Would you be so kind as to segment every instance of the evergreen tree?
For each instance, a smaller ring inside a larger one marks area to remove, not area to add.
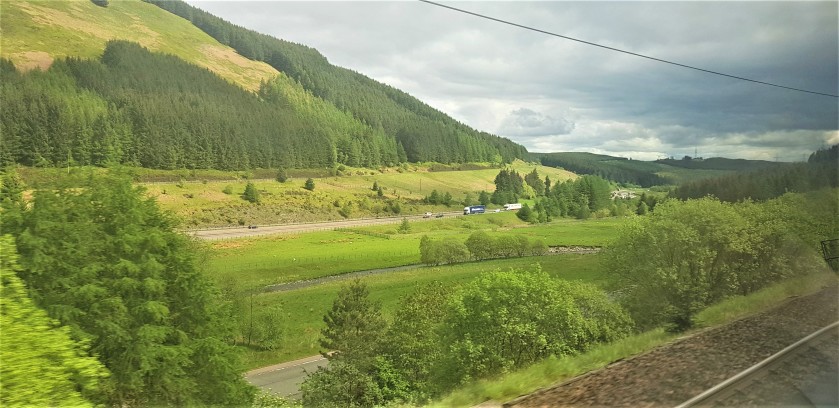
[[[315,188],[315,184],[313,179],[312,178],[308,178],[305,182],[304,184],[304,188],[310,191],[313,191]]]
[[[478,200],[480,204],[485,206],[490,204],[490,195],[489,193],[485,191],[481,191],[479,195],[479,196]]]
[[[284,183],[288,180],[288,176],[286,171],[285,168],[281,167],[278,170],[276,177],[276,181],[281,182],[279,183]]]
[[[249,202],[258,204],[260,201],[260,194],[252,182],[248,182],[243,193],[242,198]]]
[[[373,366],[379,340],[386,329],[386,323],[381,314],[379,304],[372,302],[369,298],[369,293],[366,284],[357,279],[347,285],[343,285],[334,301],[331,309],[323,318],[326,325],[321,334],[320,344],[323,349],[323,355],[333,361],[343,361],[365,371]]]
[[[109,371],[107,403],[113,405],[241,405],[251,401],[254,389],[242,378],[236,353],[230,344],[233,324],[217,297],[217,292],[199,269],[197,255],[190,240],[174,230],[175,222],[160,210],[141,188],[133,186],[129,178],[90,176],[79,185],[36,191],[31,204],[23,213],[21,225],[13,232],[20,257],[20,275],[37,304],[49,312],[51,317],[72,328],[73,334],[89,340],[91,349]]]

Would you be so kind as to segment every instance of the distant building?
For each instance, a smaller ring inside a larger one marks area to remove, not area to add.
[[[631,191],[627,190],[616,190],[618,191],[613,191],[611,194],[611,199],[614,199],[613,200],[618,198],[623,199],[631,199],[636,197],[635,193]]]

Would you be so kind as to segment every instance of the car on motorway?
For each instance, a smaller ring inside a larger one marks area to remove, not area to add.
[[[442,213],[438,213],[436,216],[436,218],[440,218],[444,217],[444,214]]]
[[[259,228],[255,225],[250,225],[249,224],[248,229],[256,229]]]
[[[432,217],[432,213],[430,212],[426,212],[423,216],[423,218],[430,218]]]

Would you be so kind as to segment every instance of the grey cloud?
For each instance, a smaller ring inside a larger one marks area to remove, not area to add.
[[[794,92],[717,76],[642,59],[512,27],[416,2],[206,2],[189,1],[239,25],[319,49],[330,61],[399,87],[475,128],[505,135],[533,150],[555,149],[592,152],[665,154],[692,153],[694,147],[721,155],[758,156],[817,148],[839,128],[837,99]],[[446,4],[569,36],[677,62],[759,80],[835,94],[839,85],[839,2],[495,2],[451,2]],[[558,105],[574,111],[573,119],[565,115]]]
[[[520,108],[510,112],[503,120],[497,132],[500,135],[514,137],[528,137],[552,135],[561,135],[570,133],[575,127],[574,122],[562,116],[557,117],[548,115],[525,108]]]

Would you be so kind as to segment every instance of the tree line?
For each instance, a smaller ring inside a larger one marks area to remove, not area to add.
[[[837,165],[839,161],[839,145],[832,146],[812,153],[806,163],[788,163],[778,164],[756,171],[740,173],[731,175],[685,183],[676,188],[671,195],[679,199],[699,198],[710,195],[727,202],[737,202],[745,199],[760,200],[766,200],[778,197],[788,192],[805,192],[828,187],[839,187],[839,169]]]
[[[663,170],[659,164],[611,156],[588,153],[581,153],[567,152],[565,153],[556,153],[534,154],[538,158],[542,165],[553,167],[562,168],[578,174],[593,175],[619,183],[637,185],[643,187],[648,187],[670,183],[671,181],[655,173]]]
[[[736,203],[722,202],[712,197],[684,200],[668,200],[661,204],[649,216],[632,218],[619,233],[616,240],[603,251],[604,270],[615,278],[612,289],[618,293],[619,300],[642,330],[664,325],[674,330],[683,330],[692,326],[694,315],[708,306],[730,297],[747,295],[786,278],[805,275],[826,267],[818,252],[820,241],[839,236],[839,225],[834,221],[838,209],[835,188],[802,193],[791,193],[763,202],[743,201]]]
[[[492,237],[484,231],[475,231],[462,243],[454,238],[447,238],[439,240],[433,240],[427,236],[422,236],[420,244],[420,258],[422,263],[429,265],[437,265],[502,258],[546,255],[549,249],[547,245],[540,239],[531,240],[522,235],[513,236],[507,235],[496,237]]]

